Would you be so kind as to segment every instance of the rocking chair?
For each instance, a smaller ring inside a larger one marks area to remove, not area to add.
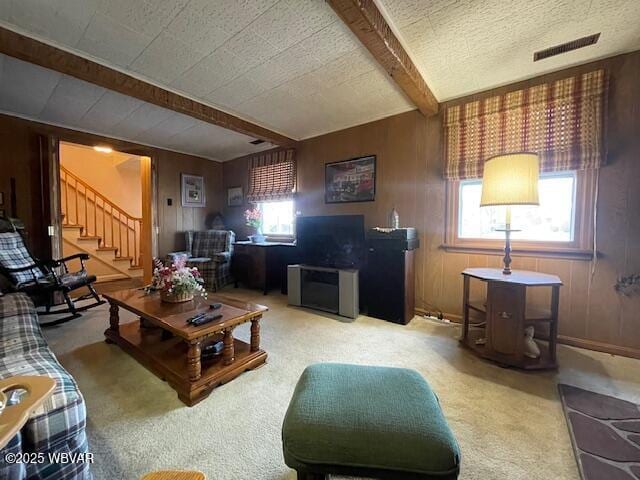
[[[39,260],[34,258],[29,251],[15,221],[0,217],[0,272],[7,280],[12,291],[23,292],[30,296],[36,305],[45,307],[45,312],[37,312],[41,315],[49,315],[71,313],[66,317],[42,324],[43,327],[57,325],[82,316],[78,313],[106,302],[99,297],[92,284],[96,281],[96,276],[87,274],[84,263],[90,256],[85,253],[79,253],[57,260]],[[90,292],[79,297],[74,301],[70,296],[70,292],[85,286]],[[70,272],[67,263],[78,258],[80,262],[80,271]],[[52,310],[59,296],[63,297],[67,308],[57,309]],[[93,297],[95,302],[81,306],[76,306],[75,301],[82,301]]]

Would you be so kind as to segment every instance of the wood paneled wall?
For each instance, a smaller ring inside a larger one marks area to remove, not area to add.
[[[562,342],[640,358],[640,295],[625,297],[613,290],[618,276],[640,272],[640,121],[640,52],[634,52],[547,75],[447,103],[442,110],[451,105],[465,102],[600,68],[606,69],[609,75],[608,114],[606,119],[608,164],[599,171],[597,211],[597,247],[600,257],[594,265],[591,261],[525,257],[515,257],[513,267],[558,274],[566,285],[561,289],[559,334]],[[456,273],[468,266],[499,266],[500,256],[452,254],[443,252],[438,248],[440,232],[434,238],[427,233],[427,262],[423,264],[425,281],[423,302],[455,314],[460,314],[459,300],[462,288]],[[427,183],[440,201],[444,198],[443,181],[436,177],[427,177]],[[445,225],[441,217],[444,209],[429,210],[428,223],[440,230]],[[537,304],[546,301],[546,296],[539,293],[531,300]]]
[[[39,138],[43,135],[54,135],[65,141],[89,145],[108,144],[118,151],[152,157],[157,164],[158,225],[159,229],[158,250],[160,255],[184,248],[183,230],[204,228],[206,216],[223,210],[222,167],[220,163],[197,157],[52,126],[0,114],[0,189],[5,195],[5,205],[0,207],[9,212],[9,192],[10,178],[15,178],[17,185],[17,214],[26,224],[38,255],[45,256],[48,239],[46,235],[46,226],[49,222],[42,211],[40,152]],[[207,203],[206,208],[182,208],[180,196],[180,173],[204,175]],[[167,205],[167,198],[172,198],[172,206]]]
[[[206,218],[222,212],[223,198],[222,164],[213,161],[172,152],[163,151],[158,153],[158,168],[157,175],[159,228],[160,230],[158,250],[162,256],[171,251],[184,250],[185,244],[183,232],[187,230],[197,230],[206,228]],[[206,200],[206,207],[202,208],[186,207],[181,207],[181,173],[185,173],[204,176]],[[167,201],[168,197],[172,199],[172,206],[168,206]]]
[[[246,199],[248,188],[248,164],[250,156],[245,156],[232,160],[223,163],[224,199],[224,214],[226,227],[232,230],[236,233],[236,240],[242,240],[252,233],[248,227],[246,227],[243,214],[248,207],[245,200],[245,205],[239,206],[229,207],[227,203],[227,188],[232,187],[241,186],[243,190],[243,194]]]
[[[500,266],[501,256],[443,252],[441,246],[444,241],[445,215],[445,183],[443,179],[442,114],[425,119],[417,110],[300,142],[298,148],[298,195],[296,207],[303,215],[336,214],[364,214],[367,227],[386,224],[388,212],[394,207],[398,210],[402,225],[418,227],[421,245],[416,258],[416,305],[421,309],[441,310],[454,319],[460,316],[462,289],[461,271],[468,266]],[[608,165],[600,170],[597,234],[600,257],[595,267],[590,261],[515,256],[513,267],[558,274],[566,285],[561,289],[560,312],[560,333],[562,342],[620,354],[640,357],[640,296],[623,297],[613,289],[617,276],[640,272],[640,123],[640,52],[634,52],[507,86],[455,101],[459,103],[601,67],[607,69],[610,75],[608,118]],[[375,203],[324,204],[324,164],[367,154],[377,154],[377,190]],[[244,185],[246,194],[247,160],[243,158],[224,163],[224,186]],[[228,225],[243,231],[242,208],[225,208]],[[537,293],[531,300],[539,304],[547,299],[545,293]],[[442,111],[454,101],[442,106]]]
[[[49,223],[48,210],[44,204],[41,192],[41,180],[44,174],[40,160],[41,156],[41,149],[47,146],[40,144],[40,138],[27,127],[27,122],[9,117],[0,115],[0,190],[4,195],[4,203],[0,208],[6,211],[6,215],[14,215],[23,220],[30,235],[30,246],[35,255],[45,258],[48,253],[50,244],[47,234],[46,227]],[[10,188],[12,180],[15,181],[15,211],[12,211],[12,202]]]

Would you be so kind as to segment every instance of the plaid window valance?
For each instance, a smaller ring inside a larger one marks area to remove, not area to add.
[[[604,69],[584,74],[448,108],[445,114],[445,179],[456,180],[482,177],[485,160],[498,154],[520,152],[537,152],[540,157],[541,171],[557,171],[596,168],[604,163],[603,143],[606,87],[606,78]]]
[[[248,202],[259,202],[283,200],[291,199],[296,186],[296,172],[295,149],[289,149],[261,154],[251,158],[249,162],[249,190],[247,196]]]

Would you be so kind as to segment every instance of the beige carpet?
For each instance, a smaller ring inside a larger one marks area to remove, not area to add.
[[[229,289],[226,293],[267,304],[270,308],[262,323],[262,345],[269,355],[268,364],[215,390],[210,397],[191,409],[181,403],[172,389],[115,346],[104,344],[102,333],[108,322],[108,310],[105,305],[66,325],[45,331],[51,346],[64,366],[75,376],[87,402],[90,449],[95,455],[94,473],[97,480],[134,479],[155,469],[199,469],[211,480],[295,479],[295,475],[283,462],[280,437],[281,422],[297,379],[306,365],[316,362],[343,362],[416,368],[431,384],[440,399],[449,422],[462,448],[462,479],[578,479],[578,474],[555,384],[564,382],[640,403],[640,361],[561,346],[558,357],[562,368],[558,373],[529,374],[492,365],[458,347],[456,326],[438,324],[418,317],[405,327],[366,317],[351,322],[304,310],[286,306],[286,298],[274,292],[264,298],[259,292]],[[235,330],[240,338],[248,339],[248,325]]]

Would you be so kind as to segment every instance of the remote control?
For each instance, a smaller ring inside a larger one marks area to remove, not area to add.
[[[202,348],[202,355],[215,355],[221,353],[223,349],[223,343],[222,341],[218,341],[207,345],[206,346]]]
[[[222,307],[222,304],[220,303],[212,303],[209,308],[214,310],[218,309]]]
[[[202,317],[194,320],[190,323],[194,326],[200,326],[202,325],[216,320],[222,318],[223,314],[217,314],[219,315],[207,316]]]
[[[195,321],[205,317],[207,314],[206,312],[202,312],[202,313],[197,314],[192,317],[188,319],[187,318],[187,323],[192,323]]]

